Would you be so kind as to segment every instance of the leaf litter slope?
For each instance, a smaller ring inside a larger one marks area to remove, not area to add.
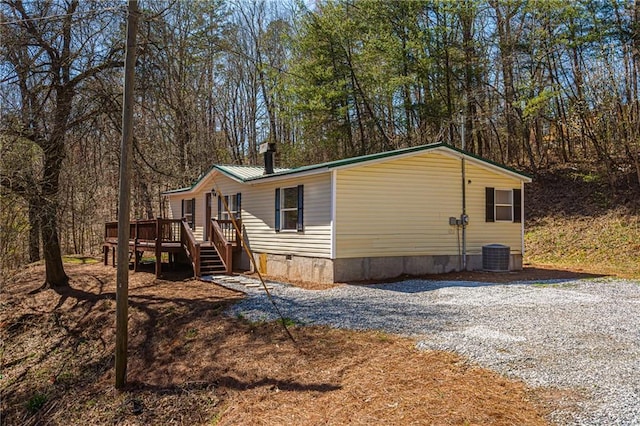
[[[375,332],[359,332],[317,327],[293,327],[294,345],[276,323],[250,323],[221,313],[243,295],[223,288],[189,279],[158,280],[150,273],[140,272],[130,275],[130,302],[128,387],[123,393],[113,390],[115,268],[95,265],[67,265],[72,288],[57,293],[50,289],[31,296],[27,294],[41,285],[43,266],[32,266],[3,285],[0,325],[2,336],[2,378],[0,384],[3,424],[266,424],[367,424],[380,422],[400,424],[545,424],[544,413],[550,409],[541,393],[472,365],[452,353],[416,351],[412,340]]]

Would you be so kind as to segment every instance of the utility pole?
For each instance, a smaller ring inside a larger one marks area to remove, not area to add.
[[[128,7],[124,79],[122,123],[121,156],[119,174],[118,235],[116,307],[115,387],[119,389],[124,388],[126,381],[128,334],[128,294],[130,211],[130,180],[131,172],[133,104],[134,76],[136,53],[136,39],[138,23],[138,7],[137,0],[128,0]]]

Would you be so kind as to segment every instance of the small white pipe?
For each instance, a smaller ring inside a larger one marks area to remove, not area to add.
[[[466,224],[464,219],[466,216],[466,169],[465,158],[464,153],[461,160],[462,188],[462,214],[461,218],[462,232],[462,269],[465,270],[467,269],[467,260],[466,253],[467,255],[466,244]],[[465,149],[465,117],[464,112],[462,116],[461,137],[461,144],[463,152]]]

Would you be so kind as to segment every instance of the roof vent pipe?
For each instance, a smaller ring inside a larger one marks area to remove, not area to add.
[[[275,143],[271,143],[265,142],[259,146],[259,152],[264,154],[264,174],[266,175],[274,173],[274,154],[276,150]]]

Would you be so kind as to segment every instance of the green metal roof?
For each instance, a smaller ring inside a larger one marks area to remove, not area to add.
[[[264,174],[264,169],[259,166],[244,166],[214,165],[189,187],[163,192],[167,194],[186,192],[192,189],[201,181],[215,169],[234,179],[241,182],[251,182],[283,176],[293,175],[325,169],[329,170],[340,167],[413,153],[434,150],[440,148],[444,148],[461,154],[523,178],[530,181],[530,176],[514,169],[470,153],[444,143],[436,143],[400,149],[327,162],[294,168],[286,169],[282,168],[274,170],[273,174]]]
[[[332,161],[323,163],[278,171],[272,174],[266,175],[263,174],[245,179],[244,181],[249,181],[272,178],[273,177],[300,173],[324,168],[331,169],[344,166],[402,155],[417,152],[433,150],[439,148],[446,148],[488,164],[493,166],[515,174],[527,179],[532,177],[514,169],[459,149],[444,143],[435,143],[433,144],[423,145],[389,151],[361,156]]]
[[[248,180],[255,179],[266,176],[264,172],[264,167],[260,166],[243,166],[223,165],[219,165],[215,167],[227,174],[235,177],[244,181]],[[280,173],[285,172],[291,170],[286,168],[274,168],[274,173]]]

